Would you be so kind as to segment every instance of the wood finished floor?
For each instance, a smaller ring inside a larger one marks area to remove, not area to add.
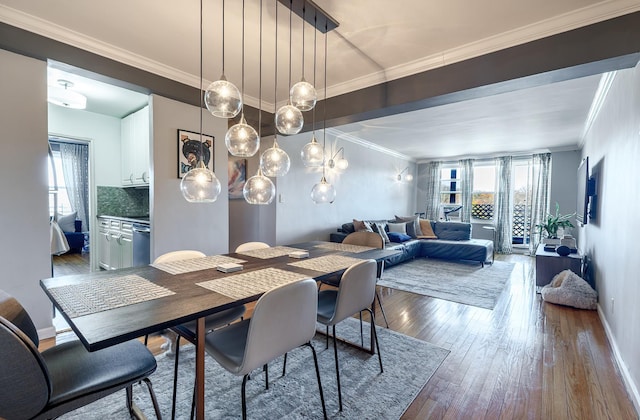
[[[580,310],[544,303],[535,292],[535,260],[530,257],[515,254],[495,256],[497,260],[507,261],[516,264],[513,273],[493,311],[386,288],[379,288],[391,329],[452,351],[403,415],[403,419],[636,419],[637,414],[623,384],[609,344],[596,311]],[[54,258],[56,276],[88,271],[86,255],[73,254]],[[150,349],[158,354],[163,340],[157,337],[150,340]],[[53,340],[45,340],[40,347],[45,348],[53,344]],[[383,324],[381,314],[376,314],[378,326]]]

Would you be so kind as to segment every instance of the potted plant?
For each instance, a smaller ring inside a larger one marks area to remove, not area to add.
[[[559,205],[556,201],[556,207],[554,216],[548,212],[543,223],[535,225],[539,229],[540,234],[543,239],[543,243],[560,245],[560,238],[558,238],[558,230],[561,228],[565,229],[574,226],[569,219],[575,216],[575,213],[564,215],[559,214]]]

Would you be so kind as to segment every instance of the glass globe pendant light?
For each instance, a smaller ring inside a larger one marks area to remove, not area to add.
[[[305,80],[304,73],[305,75],[305,23],[306,1],[305,1],[303,6],[302,27],[302,73],[301,80],[292,86],[290,90],[290,103],[301,111],[308,111],[314,108],[317,100],[317,93],[313,85]],[[315,48],[315,41],[314,43],[314,50]]]
[[[272,181],[264,175],[259,167],[256,175],[247,180],[243,188],[243,197],[247,203],[255,205],[266,205],[271,203],[274,199],[276,190]],[[259,113],[258,120],[258,124],[259,136],[261,137],[262,116],[261,112],[262,100],[262,34],[263,22],[262,18],[263,6],[263,0],[260,0],[260,28],[259,77],[259,104],[258,109]]]
[[[208,203],[216,201],[221,191],[221,185],[215,174],[206,167],[203,158],[203,146],[202,137],[203,127],[202,114],[203,110],[202,79],[202,35],[203,31],[202,26],[202,0],[200,0],[200,86],[199,90],[200,100],[200,151],[196,167],[187,172],[181,181],[180,187],[184,198],[189,202],[196,203]]]
[[[277,133],[274,137],[274,142],[272,147],[268,149],[261,155],[260,162],[260,167],[265,175],[271,177],[277,177],[286,175],[290,168],[290,159],[288,155],[284,150],[280,148],[277,142]]]
[[[312,116],[312,140],[304,146],[301,151],[301,157],[304,167],[320,167],[323,163],[324,157],[322,148],[316,140],[315,131],[315,101]],[[316,43],[317,39],[316,36],[317,30],[314,30],[314,54],[313,81],[315,86],[316,80]]]
[[[320,182],[314,185],[311,192],[311,199],[317,204],[332,204],[336,197],[336,191],[333,185],[327,182],[325,175],[325,169],[326,165],[323,164],[323,174]],[[323,111],[324,115],[323,130],[323,153],[326,149],[326,119],[327,87],[327,32],[325,32],[325,56],[324,71],[325,69],[324,78],[325,89],[324,100],[324,106]]]
[[[233,156],[242,157],[249,157],[254,155],[258,150],[260,146],[260,138],[254,128],[247,124],[245,119],[242,105],[241,117],[239,123],[232,126],[227,132],[225,136],[225,143],[228,150]],[[242,26],[242,97],[244,97],[245,65],[244,53],[245,37],[245,1],[243,0],[242,5],[242,14],[243,12]]]
[[[227,80],[224,73],[225,51],[224,0],[222,3],[222,73],[219,80],[212,82],[208,87],[206,91],[204,100],[207,108],[214,116],[222,118],[232,118],[238,115],[242,107],[242,99],[239,91],[235,85]]]
[[[275,114],[275,124],[278,131],[279,132],[286,135],[291,135],[298,134],[301,130],[304,123],[304,119],[300,110],[291,104],[291,100],[289,97],[287,105],[282,106]],[[289,69],[288,86],[291,86],[291,20],[293,4],[290,0],[290,14],[289,27],[290,31],[289,44]],[[277,30],[276,32],[276,44],[277,42]]]

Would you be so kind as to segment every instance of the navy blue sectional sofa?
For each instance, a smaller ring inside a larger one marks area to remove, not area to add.
[[[489,240],[471,238],[471,223],[431,221],[431,224],[437,239],[410,239],[400,243],[390,242],[386,244],[386,249],[396,249],[402,251],[402,254],[389,258],[384,262],[387,267],[416,258],[424,257],[454,260],[474,261],[483,264],[492,260],[493,250],[493,242]],[[334,233],[330,233],[330,242],[342,242],[347,235],[355,231],[353,223],[346,223]]]

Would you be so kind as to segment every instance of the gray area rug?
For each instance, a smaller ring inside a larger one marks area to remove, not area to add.
[[[421,258],[385,269],[378,285],[424,295],[456,302],[488,309],[493,309],[495,304],[512,272],[514,264],[495,260],[494,264],[482,267],[477,263],[455,262],[435,259]]]
[[[328,416],[333,419],[398,419],[403,413],[449,353],[447,350],[384,328],[378,328],[384,373],[380,373],[377,355],[372,355],[338,343],[343,402],[343,412],[339,413],[333,348],[325,349],[325,337],[317,333],[313,341],[318,357]],[[269,389],[265,390],[264,374],[261,369],[255,371],[247,385],[247,413],[249,419],[322,419],[322,411],[311,350],[306,346],[289,353],[286,376],[282,377],[282,357],[269,364]],[[206,419],[241,418],[241,378],[230,374],[207,355],[206,360]],[[61,417],[61,419],[128,419],[124,390]],[[181,346],[178,391],[177,418],[184,419],[189,418],[194,378],[194,346]],[[163,355],[158,357],[158,368],[151,378],[164,418],[170,418],[173,369],[173,359]],[[144,385],[134,385],[134,400],[149,419],[155,418],[149,395]],[[356,319],[347,319],[336,327],[337,335],[360,343],[359,324]],[[365,323],[365,346],[368,342],[369,324]],[[325,327],[317,326],[323,332]]]

